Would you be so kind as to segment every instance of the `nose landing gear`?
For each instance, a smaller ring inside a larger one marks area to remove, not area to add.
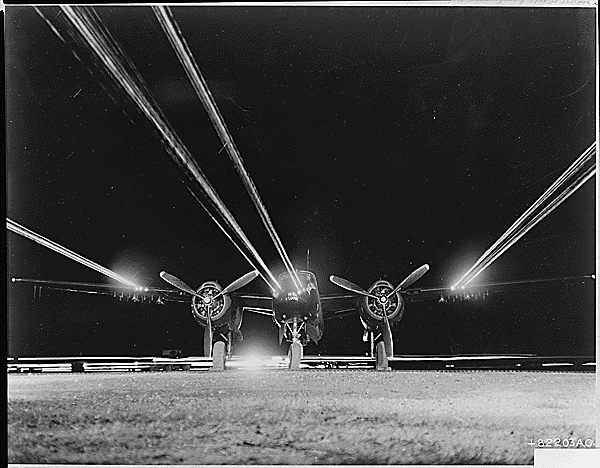
[[[299,324],[295,319],[292,323],[286,323],[286,327],[289,335],[291,338],[291,343],[288,350],[289,368],[291,370],[299,370],[301,361],[303,354],[302,331],[304,327],[304,323]]]

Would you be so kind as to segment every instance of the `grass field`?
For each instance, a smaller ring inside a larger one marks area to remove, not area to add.
[[[595,374],[517,372],[378,372],[363,370],[311,370],[307,371],[264,370],[231,370],[224,373],[201,372],[8,375],[8,463],[165,464],[533,464],[533,448],[527,443],[547,438],[595,438],[594,400]]]

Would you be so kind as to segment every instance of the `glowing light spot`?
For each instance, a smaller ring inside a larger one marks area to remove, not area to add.
[[[243,367],[250,368],[258,368],[264,366],[264,364],[263,360],[257,357],[250,357],[246,359],[241,363]]]

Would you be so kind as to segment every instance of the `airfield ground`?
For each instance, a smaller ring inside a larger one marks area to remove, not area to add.
[[[379,372],[364,370],[306,370],[295,372],[271,369],[239,370],[221,373],[203,372],[8,375],[8,462],[13,463],[161,464],[533,464],[532,440],[552,438],[594,439],[595,433],[594,405],[595,373],[393,371]]]

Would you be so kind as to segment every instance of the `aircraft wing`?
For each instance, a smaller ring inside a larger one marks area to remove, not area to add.
[[[161,304],[165,302],[173,302],[190,303],[189,295],[175,289],[170,289],[146,287],[142,287],[137,289],[129,286],[114,284],[93,283],[62,281],[44,280],[20,278],[12,278],[12,283],[24,283],[34,286],[34,294],[38,291],[45,289],[59,290],[69,292],[92,294],[107,295],[122,299],[131,300],[135,302],[145,302]]]
[[[357,313],[358,309],[358,301],[361,296],[354,294],[322,294],[320,297],[324,320],[342,317]]]
[[[190,303],[190,296],[177,289],[172,289],[148,287],[134,288],[124,285],[46,280],[19,278],[12,278],[12,283],[24,283],[34,286],[34,297],[44,289],[49,289],[69,292],[112,296],[120,299],[130,300],[136,302],[144,302],[162,304],[169,302]],[[230,294],[242,300],[244,311],[265,315],[272,316],[272,297],[267,295]]]
[[[589,284],[595,281],[595,274],[582,276],[568,277],[512,281],[491,283],[480,285],[476,285],[453,289],[449,287],[419,288],[410,288],[402,292],[403,297],[406,303],[425,301],[450,302],[468,300],[477,300],[485,298],[490,294],[508,291],[535,291],[551,287],[558,287],[566,289],[579,284]]]
[[[454,289],[450,287],[408,288],[402,292],[403,299],[408,303],[427,301],[434,301],[441,303],[470,300],[482,300],[490,294],[508,291],[534,291],[552,287],[558,287],[567,289],[578,284],[589,284],[595,281],[595,274],[581,276],[500,282],[469,286],[463,289]],[[329,294],[321,295],[321,301],[325,320],[352,314],[357,311],[360,294]]]
[[[240,294],[234,293],[230,296],[240,299],[243,304],[243,311],[246,312],[257,313],[255,314],[273,316],[272,300],[272,296],[268,295],[254,294]]]
[[[273,310],[270,308],[266,308],[250,307],[244,306],[243,309],[244,312],[248,312],[255,313],[260,315],[264,315],[268,316],[273,317]]]

